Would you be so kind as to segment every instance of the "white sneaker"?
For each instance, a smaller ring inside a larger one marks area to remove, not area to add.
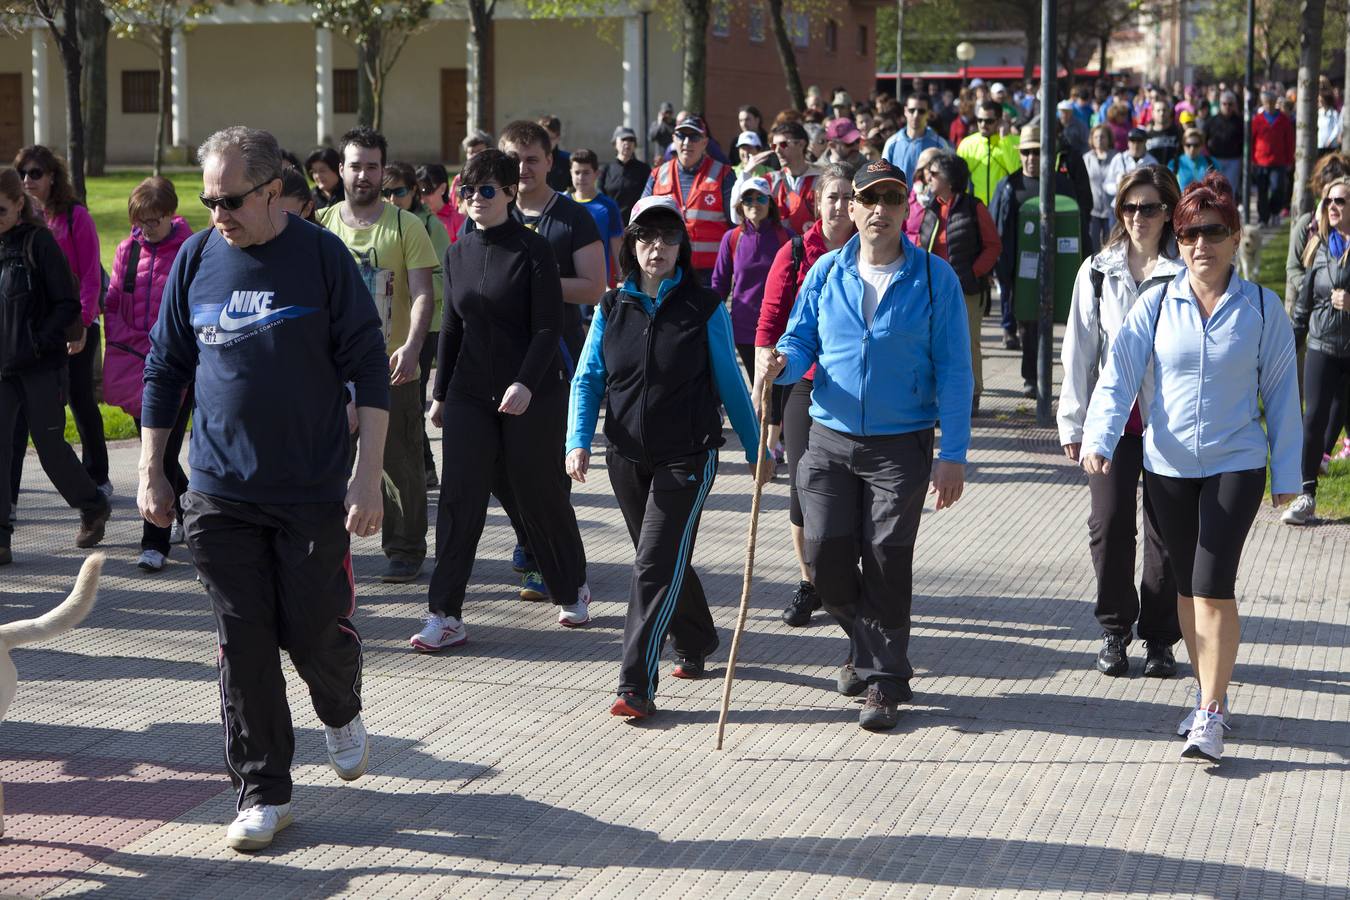
[[[325,738],[329,763],[341,779],[349,781],[357,779],[366,771],[369,751],[367,734],[359,713],[346,725],[339,728],[325,727]]]
[[[137,563],[138,568],[147,573],[156,573],[162,571],[166,563],[166,559],[165,555],[156,550],[148,549],[141,553]]]
[[[1195,696],[1195,706],[1179,724],[1177,728],[1177,736],[1187,738],[1195,722],[1196,713],[1200,710],[1202,701],[1201,690],[1197,686]],[[1222,701],[1223,715],[1223,728],[1230,731],[1234,728],[1234,719],[1227,694]]]
[[[97,486],[98,490],[105,498],[110,500],[114,494],[114,489],[112,484],[109,480]]]
[[[170,543],[176,545],[180,545],[185,543],[185,531],[182,522],[177,520],[170,526]]]
[[[1309,525],[1315,520],[1316,501],[1314,496],[1307,494],[1300,494],[1291,504],[1282,516],[1282,521],[1287,524],[1296,525]]]
[[[1210,707],[1197,710],[1194,714],[1194,722],[1182,751],[1182,757],[1198,759],[1202,758],[1211,762],[1219,762],[1223,752],[1223,717],[1218,711],[1218,703],[1213,703]]]
[[[467,633],[464,623],[456,617],[444,617],[433,614],[426,617],[423,629],[417,634],[411,637],[410,642],[412,648],[421,652],[435,652],[445,648],[459,646],[467,642]]]
[[[227,831],[227,845],[236,850],[243,851],[260,850],[270,845],[276,833],[292,823],[291,803],[277,805],[260,805],[251,807],[240,812]]]
[[[590,621],[589,612],[589,604],[591,600],[591,593],[588,584],[584,584],[578,589],[576,602],[569,605],[563,605],[559,607],[558,621],[560,625],[571,628],[584,626]]]

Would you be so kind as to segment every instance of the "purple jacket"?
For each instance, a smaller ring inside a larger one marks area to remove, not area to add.
[[[150,346],[149,334],[157,321],[163,292],[173,263],[182,245],[193,232],[184,218],[175,215],[169,235],[156,244],[147,243],[138,227],[117,248],[106,301],[103,392],[105,402],[122,408],[137,420],[141,417],[144,365]],[[133,243],[139,245],[132,291],[124,290],[128,277],[127,268]]]
[[[733,339],[736,344],[754,345],[760,310],[767,277],[775,256],[780,248],[792,238],[792,232],[783,225],[769,225],[756,231],[744,223],[722,236],[710,286],[720,297],[730,297]],[[735,260],[732,259],[732,244],[735,243]]]

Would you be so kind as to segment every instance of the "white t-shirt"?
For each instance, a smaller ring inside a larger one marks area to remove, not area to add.
[[[870,328],[881,298],[890,284],[894,276],[900,269],[905,261],[902,254],[891,263],[878,268],[864,263],[859,259],[858,266],[863,285],[862,313],[866,324]]]

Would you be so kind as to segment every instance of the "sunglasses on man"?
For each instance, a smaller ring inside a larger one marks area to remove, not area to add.
[[[898,189],[891,189],[880,191],[865,189],[854,194],[854,200],[866,207],[875,207],[878,203],[888,206],[899,206],[903,204],[905,199],[905,193]]]
[[[1235,232],[1226,225],[1219,223],[1209,223],[1205,224],[1188,226],[1177,230],[1176,235],[1178,243],[1187,246],[1196,244],[1202,236],[1208,243],[1217,243],[1230,237]]]
[[[200,202],[210,211],[221,209],[232,212],[240,209],[250,195],[256,192],[270,182],[270,179],[256,185],[243,193],[235,195],[228,195],[214,198],[199,194]]]

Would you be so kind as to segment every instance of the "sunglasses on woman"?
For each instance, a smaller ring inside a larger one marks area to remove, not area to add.
[[[1148,219],[1154,218],[1166,209],[1165,204],[1158,202],[1151,202],[1149,203],[1122,203],[1121,208],[1122,216],[1133,215],[1143,218]]]
[[[240,194],[212,198],[204,195],[199,195],[200,202],[209,210],[214,211],[218,208],[233,212],[239,210],[250,195],[257,191],[270,181],[265,181]]]
[[[1201,225],[1193,225],[1177,230],[1176,235],[1178,243],[1185,245],[1195,245],[1202,236],[1207,242],[1214,243],[1227,239],[1233,234],[1233,230],[1220,223],[1209,223]]]
[[[476,194],[482,197],[483,200],[490,201],[494,199],[499,189],[497,186],[489,184],[475,186],[473,185],[461,185],[458,190],[458,195],[462,200],[469,201],[473,199]]]
[[[1327,202],[1332,205],[1340,208],[1345,206],[1347,202],[1347,196],[1338,196],[1336,197],[1328,197]]]
[[[394,198],[401,199],[405,197],[410,193],[409,188],[405,187],[399,187],[395,188],[387,188],[382,190],[382,194],[385,199],[389,199]]]
[[[677,229],[663,229],[647,227],[639,227],[634,232],[635,241],[649,245],[659,242],[667,246],[677,246],[681,244],[685,233]]]
[[[34,167],[35,168],[19,169],[18,174],[25,180],[41,180],[46,174],[44,170],[40,168]]]
[[[748,192],[741,197],[743,203],[761,205],[766,205],[769,201],[769,197],[761,193]]]

